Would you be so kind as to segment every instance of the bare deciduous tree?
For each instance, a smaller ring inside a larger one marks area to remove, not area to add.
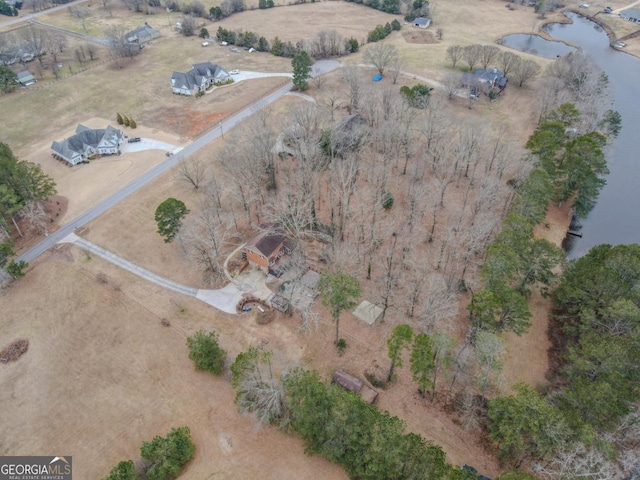
[[[381,75],[383,75],[385,70],[390,67],[397,58],[399,54],[397,49],[394,45],[378,42],[366,50],[364,57],[365,62],[372,64]]]
[[[405,62],[402,56],[397,56],[391,63],[389,66],[389,70],[391,74],[394,86],[396,84]]]
[[[447,74],[443,82],[444,91],[448,99],[452,99],[456,94],[462,83],[461,75],[456,73]]]
[[[205,169],[205,164],[200,158],[184,158],[178,165],[177,172],[177,176],[179,180],[192,186],[196,190],[198,190],[202,184],[206,182]]]
[[[505,76],[507,76],[518,62],[520,58],[519,56],[511,52],[507,51],[502,51],[497,57],[496,61],[498,66]]]
[[[346,63],[342,69],[343,77],[349,88],[349,92],[348,96],[349,100],[349,108],[351,112],[358,109],[360,102],[360,93],[362,88],[362,84],[358,67],[350,63]]]
[[[513,69],[511,77],[516,82],[519,87],[523,87],[526,83],[528,81],[534,77],[539,74],[540,70],[539,64],[533,60],[527,59],[520,59],[516,64]]]
[[[452,62],[452,68],[456,68],[458,61],[463,58],[464,48],[459,45],[453,45],[447,48],[447,58]]]
[[[106,35],[109,40],[109,52],[110,56],[118,68],[121,68],[120,59],[124,57],[132,58],[139,53],[140,48],[137,44],[133,44],[127,41],[126,36],[127,31],[125,27],[121,25],[115,25],[109,27],[106,31]]]
[[[482,53],[482,45],[473,44],[473,45],[464,46],[463,50],[462,57],[469,67],[469,71],[473,71],[475,66],[480,62]]]
[[[42,58],[45,52],[45,48],[48,42],[49,32],[46,30],[30,25],[20,30],[20,36],[24,46],[36,57],[38,58],[40,65],[42,65]]]
[[[500,50],[498,47],[491,45],[482,45],[481,48],[480,58],[480,62],[484,69],[486,69],[493,64],[496,59],[500,54]]]

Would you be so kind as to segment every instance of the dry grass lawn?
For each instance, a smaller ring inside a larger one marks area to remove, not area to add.
[[[30,348],[18,361],[0,366],[0,455],[19,455],[62,451],[75,457],[75,477],[82,479],[100,479],[120,460],[138,457],[142,442],[167,433],[174,426],[189,425],[197,448],[196,455],[180,478],[187,479],[219,478],[232,479],[262,478],[275,480],[308,478],[347,479],[342,469],[319,457],[305,457],[301,440],[268,427],[258,428],[252,419],[240,416],[233,402],[234,393],[228,380],[193,370],[185,342],[187,336],[200,329],[216,329],[230,359],[249,345],[264,344],[275,351],[277,364],[297,364],[307,352],[305,338],[277,323],[262,328],[247,318],[226,316],[193,299],[184,298],[143,282],[97,258],[89,258],[74,247],[66,246],[38,262],[26,278],[0,296],[3,321],[0,342],[3,346],[19,338],[29,338]],[[172,325],[168,328],[161,325],[161,319],[168,319]]]

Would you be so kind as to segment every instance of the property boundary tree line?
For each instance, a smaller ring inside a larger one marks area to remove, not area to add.
[[[615,246],[601,245],[592,248],[588,254],[570,263],[553,295],[555,309],[552,321],[553,338],[561,363],[555,366],[553,382],[544,396],[530,386],[518,385],[514,395],[494,399],[488,403],[489,435],[498,448],[502,460],[518,467],[528,462],[530,467],[545,478],[630,478],[637,467],[640,414],[636,405],[640,398],[640,299],[636,287],[640,279],[640,244]]]
[[[292,58],[299,52],[304,50],[312,57],[323,58],[346,55],[358,51],[360,45],[357,39],[353,38],[345,39],[335,31],[321,31],[311,40],[306,42],[301,40],[295,43],[288,41],[283,41],[277,36],[270,42],[264,37],[254,32],[238,30],[228,30],[219,25],[216,35],[217,41],[240,47],[253,48],[260,52],[269,52],[275,56]]]
[[[56,194],[56,186],[54,180],[44,173],[38,164],[18,160],[7,144],[0,143],[0,268],[5,268],[15,278],[22,276],[26,263],[9,261],[13,255],[11,234],[16,233],[21,237],[25,235],[18,222],[24,221],[30,228],[46,234],[48,224],[53,221],[44,211],[44,205],[49,197]]]
[[[517,468],[526,462],[546,478],[556,478],[560,471],[582,477],[598,472],[621,478],[634,461],[629,455],[640,439],[631,426],[640,421],[632,405],[640,399],[640,307],[640,300],[634,287],[640,279],[640,245],[616,246],[602,245],[592,249],[586,256],[571,262],[553,293],[554,305],[555,341],[561,364],[554,366],[555,382],[545,397],[527,385],[516,386],[514,395],[493,399],[488,403],[489,435],[498,448],[501,459]],[[608,136],[598,130],[578,135],[574,126],[580,124],[581,113],[571,104],[563,104],[544,118],[527,143],[527,148],[538,158],[538,164],[524,181],[515,185],[516,196],[502,230],[488,250],[482,273],[486,289],[473,293],[470,308],[473,331],[513,331],[520,335],[529,327],[529,314],[525,297],[530,294],[530,286],[537,285],[545,296],[557,280],[554,270],[564,261],[563,251],[545,241],[533,239],[533,226],[543,221],[549,202],[572,201],[576,217],[584,216],[594,204],[607,172],[602,150]],[[598,126],[611,137],[617,134],[620,124],[619,114],[607,112]]]

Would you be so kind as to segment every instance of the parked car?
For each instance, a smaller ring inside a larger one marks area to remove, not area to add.
[[[229,72],[232,75],[237,75],[239,74],[239,70],[238,69],[234,69]]]
[[[206,41],[202,43],[202,47],[206,47],[210,44],[208,43],[210,42]]]
[[[612,13],[612,8],[608,6],[603,9],[603,12],[608,14]]]
[[[465,464],[461,465],[461,470],[469,472],[476,476],[479,480],[491,480],[490,478],[484,475],[480,474],[478,474],[477,470],[472,466]]]
[[[579,6],[579,8],[589,8],[590,5],[585,3],[580,3]]]
[[[142,141],[140,137],[133,137],[128,139],[128,143],[134,143]]]

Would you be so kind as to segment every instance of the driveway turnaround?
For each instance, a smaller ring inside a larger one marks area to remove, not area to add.
[[[214,290],[205,290],[183,285],[158,275],[116,255],[93,243],[72,233],[60,241],[60,243],[70,243],[78,246],[109,262],[126,270],[148,281],[165,288],[181,294],[196,298],[226,313],[237,314],[236,306],[242,297],[242,292],[233,284],[229,284],[222,289]]]

